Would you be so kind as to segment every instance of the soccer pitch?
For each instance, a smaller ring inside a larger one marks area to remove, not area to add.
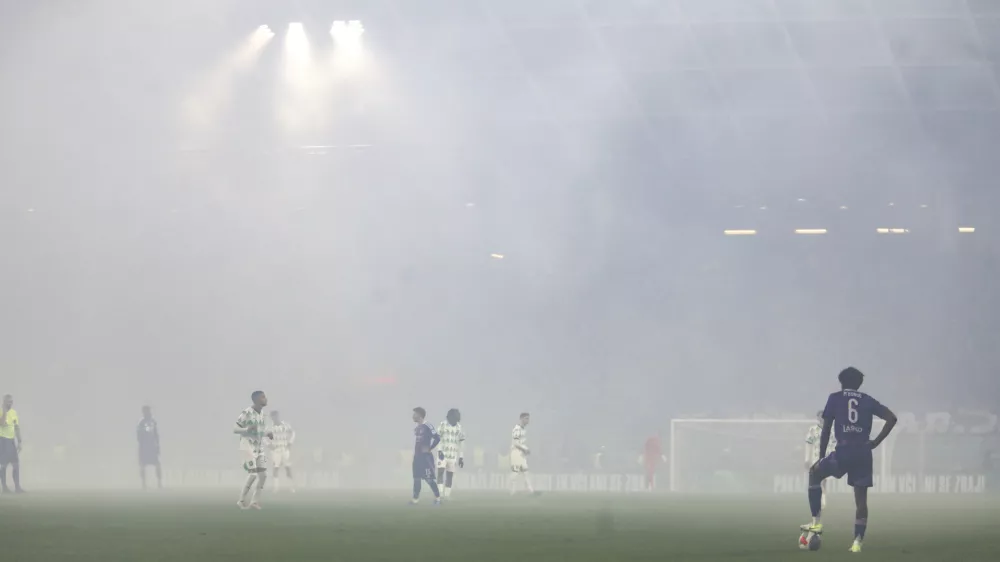
[[[407,493],[313,492],[266,494],[262,511],[240,511],[235,504],[235,493],[167,491],[145,493],[123,492],[89,493],[41,492],[0,498],[0,545],[3,559],[20,562],[155,561],[335,560],[340,561],[583,561],[662,560],[729,561],[833,560],[848,557],[854,519],[851,496],[835,496],[824,517],[827,528],[821,552],[804,552],[797,549],[797,525],[807,520],[806,498],[644,495],[554,494],[532,497],[457,491],[452,503],[434,508],[426,498],[420,506],[407,506]],[[862,556],[883,562],[1000,560],[1000,500],[987,496],[940,496],[872,495],[868,539]]]

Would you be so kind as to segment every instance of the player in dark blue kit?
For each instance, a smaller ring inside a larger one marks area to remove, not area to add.
[[[820,459],[810,468],[808,496],[813,519],[812,523],[801,526],[803,534],[799,544],[807,546],[811,537],[822,533],[821,513],[822,483],[825,478],[848,476],[848,484],[854,488],[856,504],[855,539],[850,552],[860,552],[867,525],[868,510],[867,501],[868,489],[873,486],[873,451],[887,438],[897,421],[896,415],[872,397],[858,390],[863,382],[864,374],[854,367],[848,367],[838,375],[843,390],[831,394],[823,411],[823,427],[820,438]],[[870,437],[874,416],[884,420],[885,426],[873,441]],[[826,451],[830,438],[833,429],[837,443],[836,450],[828,456]]]
[[[437,446],[441,439],[437,431],[430,423],[425,423],[426,411],[421,406],[413,409],[413,421],[417,424],[414,431],[415,437],[415,446],[413,462],[413,498],[411,503],[415,504],[419,502],[419,497],[423,480],[427,482],[435,497],[434,505],[440,505],[440,493],[435,478],[435,461],[431,451]]]

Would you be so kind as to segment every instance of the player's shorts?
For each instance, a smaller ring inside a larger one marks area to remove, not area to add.
[[[284,467],[291,468],[291,456],[290,449],[284,449],[271,450],[271,459],[274,468],[279,468]]]
[[[438,469],[443,469],[447,472],[455,472],[458,464],[457,458],[446,458],[444,459],[438,459],[436,465]]]
[[[871,448],[866,444],[842,445],[819,462],[817,470],[821,477],[831,476],[838,479],[842,478],[846,473],[848,477],[848,484],[853,487],[860,487],[869,488],[874,486],[873,471],[873,456]]]
[[[436,480],[434,455],[430,453],[421,453],[414,455],[412,468],[413,478],[427,480]]]
[[[510,458],[511,472],[518,473],[528,472],[529,468],[528,467],[527,456],[519,450],[511,450]]]
[[[268,469],[268,457],[263,452],[244,449],[243,451],[244,461],[242,466],[245,471],[249,473],[264,472]]]
[[[159,458],[159,453],[156,449],[140,447],[138,460],[140,466],[158,465],[160,463]]]
[[[16,444],[14,439],[4,438],[0,438],[0,464],[5,465],[19,462],[19,457]]]

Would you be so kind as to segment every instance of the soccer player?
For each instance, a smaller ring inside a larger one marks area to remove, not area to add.
[[[142,417],[137,426],[136,432],[139,450],[139,463],[140,475],[143,489],[147,489],[146,472],[146,466],[154,466],[158,488],[162,488],[162,472],[159,458],[160,452],[160,443],[157,422],[153,419],[150,406],[142,406]]]
[[[237,505],[242,509],[260,509],[259,498],[262,493],[266,479],[267,463],[267,458],[264,446],[264,438],[273,439],[273,434],[266,430],[266,421],[262,411],[267,404],[267,398],[263,391],[258,390],[251,394],[252,405],[241,412],[237,420],[233,432],[241,436],[240,445],[245,457],[243,468],[248,472],[248,477],[242,489]]]
[[[813,518],[812,523],[800,526],[804,534],[800,539],[800,545],[806,546],[811,536],[822,533],[821,513],[822,481],[828,477],[840,478],[848,474],[848,484],[854,488],[856,505],[855,536],[850,552],[861,552],[867,525],[868,511],[867,501],[868,489],[873,486],[873,451],[887,438],[897,421],[896,415],[874,398],[858,390],[863,383],[864,373],[853,367],[848,367],[838,375],[842,390],[831,394],[823,411],[823,426],[820,438],[820,460],[810,468],[808,498]],[[886,423],[876,438],[871,441],[870,436],[874,416],[883,419]],[[837,438],[837,448],[832,454],[826,455],[831,429]]]
[[[15,493],[23,493],[20,482],[19,454],[23,445],[23,441],[21,437],[18,413],[13,408],[14,401],[12,395],[4,395],[0,409],[0,489],[4,493],[10,493],[7,483],[7,465],[11,466]]]
[[[415,446],[412,466],[413,484],[413,496],[411,503],[418,504],[423,480],[427,482],[435,497],[434,505],[439,505],[441,500],[439,489],[435,480],[435,467],[434,458],[431,452],[440,442],[441,437],[430,423],[426,423],[426,410],[420,406],[413,409],[412,420],[417,424],[414,430],[415,438]]]
[[[526,487],[530,494],[535,495],[536,493],[531,482],[527,460],[530,450],[526,442],[526,428],[530,421],[530,414],[526,412],[520,414],[519,421],[514,427],[512,433],[512,439],[510,457],[511,470],[510,483],[510,494],[513,495],[517,492],[517,481],[519,477],[523,477]]]
[[[290,424],[282,419],[278,411],[272,411],[271,416],[272,424],[271,431],[274,438],[270,441],[271,449],[271,454],[274,470],[274,488],[277,492],[280,487],[280,474],[283,467],[292,486],[291,491],[295,493],[290,456],[291,447],[295,440],[296,433]]]
[[[818,411],[816,415],[817,417],[817,423],[810,427],[806,434],[805,461],[805,467],[807,471],[822,458],[820,455],[820,440],[824,423],[823,415],[823,411]],[[826,482],[821,483],[822,493],[821,507],[825,509],[827,503]],[[836,449],[836,437],[831,434],[828,449]]]
[[[459,410],[454,408],[447,411],[446,420],[439,423],[438,432],[441,437],[440,445],[438,449],[438,466],[437,481],[444,483],[442,494],[444,498],[450,498],[453,482],[455,467],[464,468],[464,442],[466,438],[460,422],[461,415]]]
[[[663,454],[661,436],[658,434],[648,438],[645,443],[642,457],[645,470],[646,480],[646,489],[651,492],[655,490],[655,480],[657,468],[661,462],[666,463],[667,457]]]

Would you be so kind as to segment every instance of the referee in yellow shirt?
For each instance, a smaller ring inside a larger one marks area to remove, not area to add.
[[[15,493],[23,493],[20,483],[19,454],[22,444],[18,414],[13,408],[13,398],[10,394],[3,396],[2,409],[0,413],[0,485],[3,493],[11,492],[7,485],[7,466],[11,464]]]

